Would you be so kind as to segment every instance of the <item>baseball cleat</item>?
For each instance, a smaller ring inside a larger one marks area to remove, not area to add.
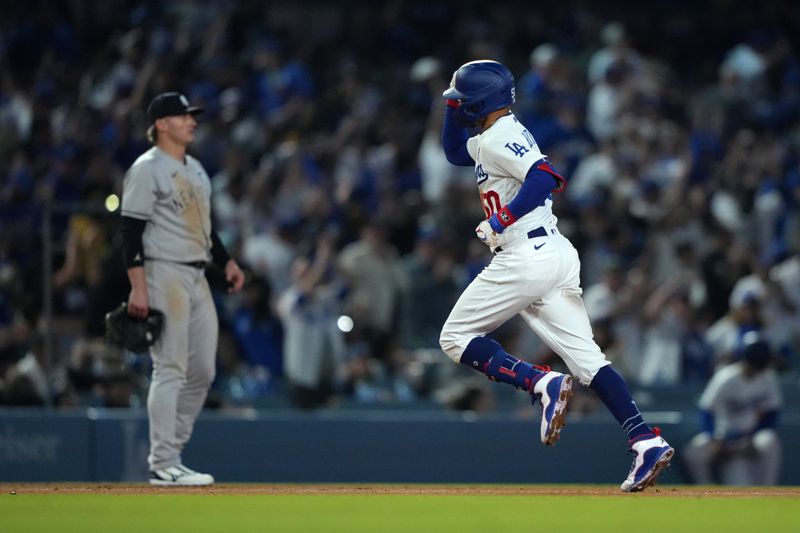
[[[541,437],[542,443],[548,446],[553,446],[560,437],[560,433],[566,422],[566,411],[568,403],[574,393],[572,389],[572,378],[568,375],[550,371],[540,378],[533,387],[533,402],[538,398],[542,404]]]
[[[641,491],[650,486],[655,484],[657,476],[668,466],[674,454],[674,449],[661,437],[659,428],[654,428],[653,433],[637,440],[630,441],[631,451],[635,456],[629,475],[620,487],[623,492],[634,492]]]
[[[210,474],[198,473],[182,465],[178,465],[150,471],[150,477],[149,481],[151,485],[164,486],[204,486],[214,484],[214,478]]]

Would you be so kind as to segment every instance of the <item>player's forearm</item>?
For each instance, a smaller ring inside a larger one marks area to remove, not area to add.
[[[552,174],[542,169],[542,166],[550,166],[545,162],[539,162],[530,169],[526,178],[516,196],[509,203],[507,207],[513,214],[516,218],[520,218],[545,202],[557,183]]]
[[[127,270],[128,276],[132,289],[129,295],[127,303],[127,311],[131,316],[139,318],[144,318],[148,316],[149,311],[147,286],[146,281],[146,277],[143,266],[135,266]]]
[[[145,271],[143,266],[135,266],[127,270],[127,274],[133,291],[135,292],[146,291],[147,288]]]
[[[532,166],[516,196],[494,216],[490,220],[491,227],[500,234],[505,228],[536,208],[544,204],[551,192],[562,190],[561,183],[565,181],[546,160],[542,159]]]
[[[471,166],[475,164],[467,149],[466,144],[469,137],[468,130],[457,123],[453,116],[455,109],[448,103],[443,122],[441,142],[446,158],[451,164],[461,166]]]
[[[700,420],[700,427],[703,432],[713,436],[715,429],[715,418],[712,412],[704,409],[699,412]]]
[[[212,259],[213,263],[224,268],[226,267],[231,258],[219,237],[216,231],[212,228],[211,235],[212,246],[211,251]]]
[[[123,244],[123,256],[125,264],[128,269],[135,267],[142,267],[144,263],[144,258],[143,243],[142,239],[147,221],[122,215],[122,219],[121,228]]]

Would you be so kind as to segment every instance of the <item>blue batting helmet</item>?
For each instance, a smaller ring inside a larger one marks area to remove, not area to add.
[[[769,344],[754,331],[746,333],[743,337],[741,350],[739,355],[741,359],[751,366],[757,369],[762,369],[767,367],[772,359],[772,352]]]
[[[466,63],[455,72],[450,88],[443,92],[443,98],[457,100],[459,104],[454,116],[465,125],[474,125],[491,112],[510,106],[515,102],[515,82],[514,77],[507,67],[497,61],[489,60],[479,60]]]

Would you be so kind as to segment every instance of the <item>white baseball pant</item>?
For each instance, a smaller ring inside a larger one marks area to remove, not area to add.
[[[452,310],[443,328],[440,338],[441,347],[453,361],[458,362],[471,339],[491,332],[518,313],[544,343],[563,359],[570,371],[583,385],[589,385],[599,369],[610,364],[594,341],[590,323],[580,295],[580,261],[577,252],[569,240],[552,227],[547,229],[547,235],[529,239],[524,237],[503,245],[503,250],[495,255],[491,262],[464,291]]]
[[[777,485],[779,478],[782,451],[778,433],[771,429],[763,429],[753,435],[750,446],[732,454],[718,466],[720,479],[715,481],[713,474],[714,460],[711,437],[705,433],[698,434],[692,439],[683,452],[683,457],[693,481],[698,484],[712,484],[718,482],[727,485]]]

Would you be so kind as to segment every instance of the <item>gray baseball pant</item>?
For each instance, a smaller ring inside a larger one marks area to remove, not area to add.
[[[195,267],[165,261],[149,260],[145,262],[149,305],[166,313],[165,326],[160,338],[151,349],[153,368],[147,404],[149,422],[150,450],[148,460],[151,471],[181,464],[181,451],[191,437],[194,423],[202,408],[215,374],[215,364],[218,336],[218,317],[204,271]]]

